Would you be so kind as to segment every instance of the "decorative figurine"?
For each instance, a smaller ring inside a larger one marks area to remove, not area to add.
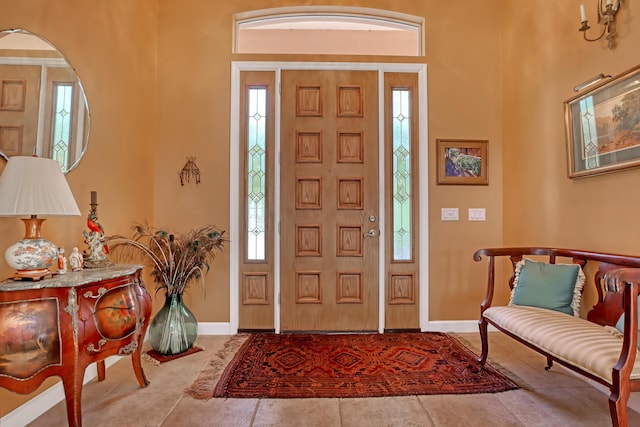
[[[64,248],[59,248],[58,251],[58,258],[57,262],[58,268],[58,274],[61,275],[66,274],[67,270],[67,259],[65,255],[65,251]]]
[[[81,271],[83,268],[83,257],[80,253],[77,247],[72,248],[72,252],[69,257],[69,262],[71,266],[72,271]]]
[[[90,231],[83,231],[84,241],[89,247],[89,253],[84,252],[84,268],[97,268],[109,266],[111,263],[108,259],[107,255],[109,251],[108,247],[105,242],[104,230],[102,226],[98,221],[97,208],[97,192],[91,191],[91,209],[87,219],[87,226]]]

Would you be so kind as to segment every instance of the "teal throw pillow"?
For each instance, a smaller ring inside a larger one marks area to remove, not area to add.
[[[554,310],[571,315],[579,315],[579,301],[584,281],[584,274],[582,274],[581,284],[579,275],[582,271],[577,264],[552,264],[525,259],[516,264],[516,276],[510,304],[526,306],[532,306]],[[575,301],[577,296],[577,308]]]

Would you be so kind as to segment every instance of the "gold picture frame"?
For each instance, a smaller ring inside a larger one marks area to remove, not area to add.
[[[640,166],[640,65],[600,83],[588,90],[564,102],[565,123],[567,150],[567,171],[569,179],[597,175]]]
[[[488,140],[467,140],[445,139],[436,139],[437,158],[436,162],[437,176],[437,184],[448,185],[488,185]]]

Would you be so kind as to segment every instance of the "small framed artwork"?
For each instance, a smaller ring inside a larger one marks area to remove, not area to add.
[[[437,159],[436,164],[438,184],[467,185],[488,185],[488,141],[484,140],[469,140],[437,139]]]
[[[569,178],[577,178],[596,175],[640,166],[640,66],[636,66],[564,102],[568,171]]]

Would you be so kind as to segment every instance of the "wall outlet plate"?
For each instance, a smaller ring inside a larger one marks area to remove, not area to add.
[[[468,213],[468,220],[471,221],[486,221],[486,209],[484,208],[469,208]]]
[[[442,208],[441,211],[441,220],[444,221],[455,221],[459,220],[459,213],[458,208]]]

